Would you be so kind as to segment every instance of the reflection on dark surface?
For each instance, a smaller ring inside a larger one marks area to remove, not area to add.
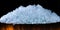
[[[59,27],[60,23],[56,23],[48,24],[37,24],[31,25],[33,24],[26,24],[28,25],[24,24],[18,24],[14,25],[10,24],[0,23],[0,30],[60,30],[60,25]]]

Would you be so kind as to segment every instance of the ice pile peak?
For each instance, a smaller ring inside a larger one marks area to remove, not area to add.
[[[21,6],[18,8],[17,8],[11,12],[8,13],[0,18],[0,22],[3,23],[4,23],[11,24],[9,23],[16,24],[40,24],[53,23],[60,22],[60,18],[56,13],[52,12],[49,10],[44,8],[40,5],[30,5],[26,7]]]

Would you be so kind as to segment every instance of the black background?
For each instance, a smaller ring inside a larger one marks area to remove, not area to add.
[[[59,5],[60,1],[58,0],[0,0],[0,17],[6,14],[11,11],[12,11],[16,8],[17,8],[22,5],[25,6],[32,5],[36,4],[35,5],[39,4],[45,8],[50,9],[51,9],[52,13],[53,11],[56,12],[60,17],[60,10],[59,12],[60,8],[60,3]]]

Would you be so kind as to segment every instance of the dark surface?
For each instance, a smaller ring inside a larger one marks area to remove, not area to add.
[[[0,17],[6,14],[11,11],[13,11],[13,10],[21,5],[26,6],[36,4],[36,5],[39,4],[45,8],[51,9],[51,10],[55,12],[60,16],[60,10],[59,12],[60,8],[60,4],[59,6],[60,1],[58,0],[0,0]]]
[[[27,26],[33,27],[34,26],[39,27],[37,26],[44,27],[51,27],[55,28],[59,27],[60,29],[60,22],[56,23],[52,23],[48,24],[16,24],[13,26],[19,26],[17,25],[22,26],[28,27]],[[0,23],[0,27],[7,25],[14,25],[12,24]]]

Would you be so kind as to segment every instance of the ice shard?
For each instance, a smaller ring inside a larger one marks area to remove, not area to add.
[[[10,12],[0,18],[0,22],[3,23],[4,23],[11,24],[9,23],[16,24],[40,24],[53,23],[60,22],[60,17],[54,12],[52,12],[48,9],[43,8],[41,5],[29,5],[26,7],[21,6]]]

